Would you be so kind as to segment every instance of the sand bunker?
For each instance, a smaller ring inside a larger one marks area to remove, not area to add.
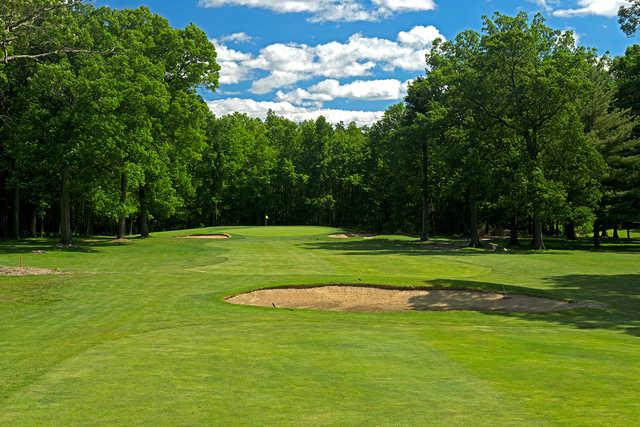
[[[602,308],[600,304],[571,302],[521,295],[511,295],[465,290],[421,289],[410,288],[404,289],[383,288],[367,286],[331,285],[317,287],[265,289],[226,298],[229,303],[235,304],[266,307],[312,309],[339,311],[370,312],[415,310],[422,311],[437,311],[458,310],[481,311],[523,312],[546,312],[568,310],[578,308]]]
[[[222,234],[200,234],[187,236],[183,236],[182,238],[193,239],[227,239],[231,238],[231,235],[224,233],[220,233]]]
[[[40,268],[19,267],[0,267],[0,276],[20,276],[39,275],[62,274],[58,271],[49,269]]]
[[[375,235],[373,234],[361,233],[335,233],[337,234],[332,234],[328,236],[331,238],[338,239],[359,238],[368,238],[375,237]]]

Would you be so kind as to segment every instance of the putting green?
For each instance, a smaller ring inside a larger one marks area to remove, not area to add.
[[[0,424],[5,425],[240,425],[421,425],[635,425],[640,408],[640,243],[606,244],[600,252],[561,249],[560,243],[550,241],[548,246],[560,248],[542,253],[499,253],[421,244],[408,237],[383,236],[338,240],[327,237],[345,230],[319,227],[222,227],[156,234],[149,240],[133,240],[126,245],[112,243],[110,238],[96,238],[67,250],[57,249],[52,241],[34,240],[0,243],[0,265],[58,269],[66,274],[43,276],[0,277]],[[581,309],[550,313],[406,312],[362,313],[275,309],[227,304],[224,297],[259,288],[324,283],[366,283],[463,288],[602,303],[607,309]],[[232,240],[175,239],[182,234],[230,233]]]

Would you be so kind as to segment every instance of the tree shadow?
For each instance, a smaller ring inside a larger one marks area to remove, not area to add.
[[[546,322],[571,326],[581,329],[603,329],[623,332],[630,335],[640,337],[640,274],[623,274],[621,275],[577,275],[555,276],[544,279],[550,284],[550,290],[543,290],[504,285],[495,283],[440,279],[427,282],[433,286],[440,287],[475,289],[537,296],[554,299],[560,299],[579,302],[592,301],[605,305],[602,309],[583,308],[565,311],[538,313],[488,312],[487,315],[496,315],[517,318],[525,320]]]
[[[58,240],[54,239],[27,239],[16,241],[0,241],[0,254],[27,254],[31,253],[36,254],[50,252],[85,253],[100,253],[100,248],[118,246],[124,246],[128,244],[123,241],[117,241],[110,237],[97,237],[93,238],[76,239],[71,247],[62,247],[58,245]]]
[[[547,239],[547,248],[554,252],[534,250],[527,244],[505,250],[508,245],[508,239],[492,239],[483,241],[483,248],[476,249],[468,247],[468,241],[461,239],[437,239],[427,242],[416,240],[397,239],[386,237],[384,238],[362,239],[358,238],[341,240],[329,241],[322,240],[304,243],[299,246],[313,250],[321,250],[340,251],[342,255],[435,255],[474,256],[489,254],[552,254],[556,255],[577,250],[607,253],[640,253],[640,241],[623,241],[615,242],[611,241],[603,242],[599,249],[594,249],[590,239],[582,239],[574,241],[567,241],[560,239]],[[491,244],[498,244],[498,250],[492,250]]]
[[[640,240],[622,240],[604,239],[602,240],[598,249],[594,249],[592,239],[588,238],[583,238],[575,240],[568,240],[557,238],[549,238],[545,240],[546,249],[555,250],[580,250],[598,252],[631,253],[640,253]]]
[[[340,251],[342,255],[395,255],[399,254],[406,255],[474,255],[483,254],[485,250],[468,248],[467,242],[463,240],[441,240],[426,242],[422,242],[418,240],[408,240],[388,238],[376,238],[372,239],[356,239],[329,241],[323,241],[309,242],[298,245],[311,250],[321,250]]]

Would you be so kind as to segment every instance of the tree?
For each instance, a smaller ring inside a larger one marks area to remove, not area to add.
[[[421,195],[419,189],[419,175],[414,172],[422,167],[415,151],[415,141],[409,140],[406,134],[407,116],[407,107],[403,104],[396,104],[388,108],[383,117],[370,128],[368,134],[368,151],[365,166],[365,178],[369,209],[370,213],[366,216],[367,222],[374,230],[414,232],[420,229],[419,222],[416,215]]]
[[[92,49],[94,45],[92,37],[88,35],[88,25],[83,26],[80,22],[85,22],[93,9],[79,1],[45,0],[6,0],[0,6],[0,133],[14,134],[17,118],[14,116],[24,110],[11,108],[24,99],[25,81],[35,68],[35,61],[56,62],[67,54],[86,52]],[[19,237],[21,200],[20,191],[22,185],[14,175],[15,160],[7,157],[6,138],[1,138],[0,146],[0,200],[6,197],[5,190],[7,183],[13,187],[9,189],[13,192],[12,200],[14,237]],[[0,215],[3,218],[7,211],[3,209]],[[9,205],[3,202],[5,208]]]
[[[618,13],[619,18],[619,22],[623,31],[629,36],[631,36],[636,33],[637,30],[640,25],[640,0],[629,0],[629,4],[626,6],[621,6]]]
[[[79,41],[86,41],[81,33],[82,29],[74,18],[74,13],[85,7],[80,0],[4,0],[0,8],[0,63],[6,64],[13,61],[25,59],[40,59],[58,55],[62,53],[87,52],[87,47]]]
[[[420,161],[421,217],[421,241],[429,240],[431,229],[431,218],[433,207],[432,183],[434,179],[433,166],[433,154],[435,141],[441,140],[444,132],[444,118],[448,112],[443,104],[444,92],[436,80],[436,73],[430,73],[426,79],[418,78],[409,85],[406,101],[409,113],[407,119],[411,122],[409,133],[419,148],[416,153]]]
[[[522,13],[514,17],[496,14],[493,19],[485,18],[482,36],[472,32],[465,32],[452,41],[436,45],[427,60],[431,71],[442,69],[448,70],[447,91],[465,102],[467,108],[475,117],[474,123],[482,127],[500,126],[507,135],[515,137],[513,141],[524,155],[521,160],[526,163],[528,195],[534,225],[533,246],[538,249],[544,249],[543,232],[543,222],[551,213],[544,208],[557,187],[544,167],[546,150],[553,143],[554,135],[550,131],[563,115],[571,112],[575,107],[575,94],[580,92],[586,84],[586,73],[591,56],[590,52],[576,46],[571,34],[546,27],[542,15],[536,15],[530,23],[526,14]]]

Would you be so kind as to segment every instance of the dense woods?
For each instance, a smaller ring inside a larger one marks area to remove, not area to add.
[[[219,70],[214,46],[196,26],[177,29],[145,8],[121,11],[62,0],[7,0],[0,8],[0,233],[4,239],[56,235],[67,246],[76,234],[149,235],[151,230],[208,225],[249,224],[315,224],[353,227],[373,231],[417,233],[425,240],[435,233],[464,235],[477,247],[482,232],[507,234],[515,246],[526,235],[536,249],[543,249],[545,235],[576,239],[578,234],[593,233],[595,245],[610,228],[619,239],[619,230],[638,226],[640,215],[640,46],[630,46],[623,57],[609,58],[577,44],[572,33],[549,28],[542,17],[496,15],[485,19],[481,32],[465,31],[452,40],[437,42],[425,61],[426,74],[411,82],[405,102],[389,108],[381,120],[366,129],[350,124],[331,125],[323,118],[298,124],[270,113],[264,121],[242,114],[214,117],[199,94],[201,88],[216,90]],[[620,12],[625,31],[634,32],[637,22],[632,10]]]

